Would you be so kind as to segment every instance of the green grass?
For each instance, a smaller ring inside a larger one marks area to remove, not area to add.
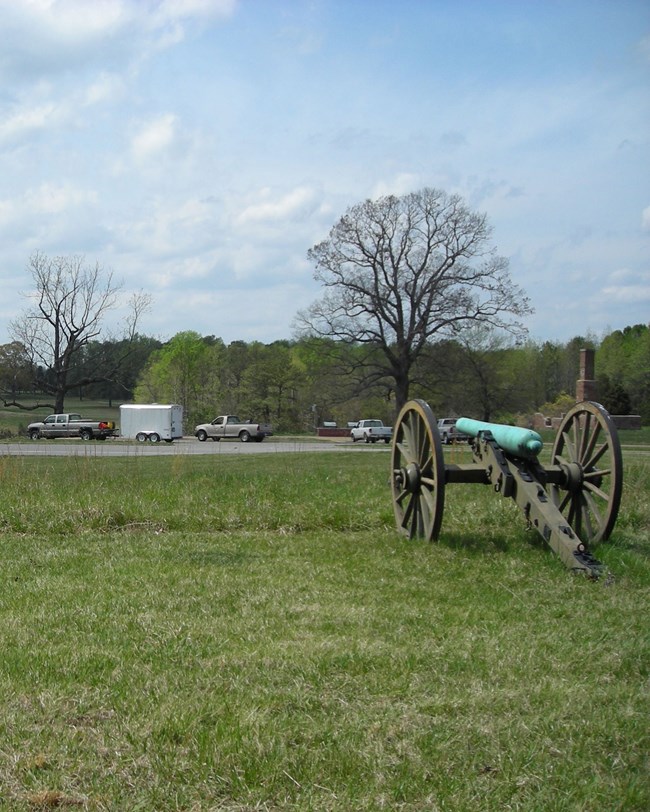
[[[644,810],[650,807],[648,713],[650,542],[650,463],[641,455],[626,460],[624,500],[613,539],[595,551],[613,575],[595,583],[570,575],[539,539],[527,531],[515,505],[481,486],[448,487],[442,537],[435,545],[401,540],[394,529],[388,481],[388,452],[230,457],[0,458],[2,565],[0,576],[0,810],[79,807],[90,810],[462,810]]]

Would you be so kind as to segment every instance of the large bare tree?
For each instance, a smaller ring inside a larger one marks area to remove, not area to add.
[[[98,341],[106,315],[118,305],[122,287],[113,282],[113,272],[105,270],[99,263],[87,266],[82,256],[65,256],[49,257],[37,251],[30,257],[28,268],[35,289],[29,296],[34,304],[9,325],[12,337],[23,346],[32,371],[34,389],[53,398],[53,404],[40,404],[51,406],[55,412],[63,412],[65,395],[71,390],[109,379],[117,373],[121,362],[128,352],[128,342],[136,337],[138,321],[151,302],[148,294],[134,294],[130,300],[122,338],[127,338],[122,356],[107,356],[101,353],[102,344]]]
[[[460,197],[437,189],[427,188],[401,197],[389,196],[355,205],[334,225],[327,239],[311,248],[307,256],[315,265],[314,278],[327,288],[323,296],[295,318],[297,327],[303,333],[350,342],[367,349],[368,382],[390,382],[398,409],[408,400],[414,365],[427,344],[453,335],[471,323],[482,323],[524,334],[524,327],[517,319],[532,312],[526,295],[510,278],[508,260],[498,255],[491,243],[491,229],[484,214],[471,212]]]

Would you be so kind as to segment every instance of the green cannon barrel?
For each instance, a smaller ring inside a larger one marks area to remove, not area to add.
[[[543,442],[541,436],[533,430],[507,425],[490,423],[466,418],[459,418],[455,424],[458,431],[473,437],[477,437],[479,433],[489,431],[498,445],[505,451],[515,456],[526,458],[532,458],[537,456],[543,447]]]

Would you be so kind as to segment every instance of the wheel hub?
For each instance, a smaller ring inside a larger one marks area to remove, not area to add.
[[[563,466],[566,482],[566,489],[570,492],[574,493],[582,488],[584,478],[582,466],[575,461]]]
[[[417,463],[411,462],[406,467],[402,467],[398,473],[397,478],[399,483],[404,489],[410,493],[415,493],[419,492],[421,485],[421,473],[420,468]]]

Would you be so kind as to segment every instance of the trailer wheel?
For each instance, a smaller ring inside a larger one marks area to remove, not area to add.
[[[140,432],[136,434],[136,438],[135,438],[138,442],[142,443],[146,442],[147,438],[147,436],[144,432]]]
[[[157,443],[159,442],[161,438],[158,434],[154,432],[149,437],[150,442],[153,443]]]

